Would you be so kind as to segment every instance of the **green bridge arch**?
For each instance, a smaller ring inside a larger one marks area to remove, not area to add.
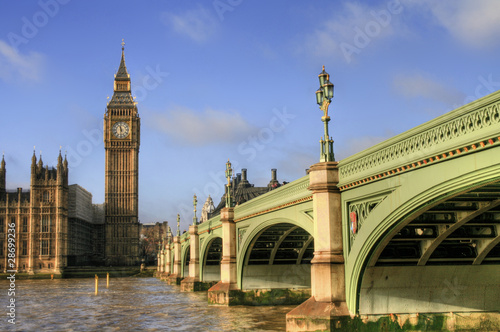
[[[313,229],[313,224],[312,220],[304,216],[294,216],[296,218],[278,217],[272,216],[263,216],[256,220],[252,220],[249,229],[245,232],[245,236],[242,240],[242,244],[238,252],[237,263],[237,267],[238,285],[241,289],[245,289],[243,281],[244,277],[245,267],[249,267],[246,264],[248,260],[249,250],[256,239],[264,231],[274,226],[281,225],[291,225],[296,226],[302,229],[312,237]],[[268,287],[261,287],[264,288],[272,288],[266,285],[262,285]],[[281,213],[286,214],[283,210]]]
[[[452,242],[443,227],[458,229],[460,225],[431,225],[426,228],[417,223],[420,217],[431,216],[436,206],[449,209],[446,213],[459,216],[458,205],[469,205],[471,218],[481,215],[480,206],[496,209],[494,205],[500,197],[500,187],[493,183],[500,181],[500,133],[499,106],[500,96],[498,92],[463,107],[340,162],[339,167],[354,169],[352,163],[358,163],[356,178],[346,171],[338,186],[342,189],[342,210],[347,304],[351,312],[368,313],[379,313],[384,305],[375,303],[373,293],[390,291],[382,290],[384,283],[375,279],[374,275],[391,279],[394,287],[398,285],[407,301],[400,302],[410,304],[407,309],[396,305],[385,305],[386,312],[417,312],[418,303],[424,303],[423,295],[427,289],[429,297],[432,291],[441,292],[444,281],[469,285],[466,273],[456,279],[457,271],[474,271],[477,286],[484,290],[491,281],[489,274],[498,272],[498,265],[472,266],[473,258],[461,261],[450,259],[454,267],[438,267],[428,257],[433,253],[428,244],[434,242],[434,248],[440,244],[431,238],[443,237],[445,241]],[[420,242],[415,248],[425,253],[418,257],[400,261],[380,258],[385,249],[396,243],[395,237],[401,237],[401,232],[416,229],[423,233],[432,230],[427,236],[431,237]],[[461,290],[460,296],[450,301],[444,297],[426,299],[437,302],[433,310],[450,311],[499,310],[492,300],[486,299],[486,304],[468,303],[478,289]],[[486,244],[490,249],[498,243],[499,218],[497,213],[496,220],[484,229],[491,229],[490,238],[475,241],[464,239],[463,242]],[[350,215],[353,211],[358,218],[358,232],[354,235],[350,228]],[[424,273],[437,278],[434,283],[426,280],[419,283],[418,279]],[[423,136],[430,143],[420,150],[415,149],[415,142],[424,142]],[[481,186],[490,194],[479,199]],[[414,278],[414,284],[405,284],[403,277]],[[387,158],[382,162],[384,150],[388,150],[392,158]],[[402,277],[394,276],[397,268]],[[457,300],[462,299],[464,303],[456,305]],[[457,128],[464,131],[452,134]],[[403,144],[410,139],[413,144]],[[453,203],[454,198],[462,203]],[[371,302],[371,307],[362,303]]]
[[[499,258],[487,256],[500,242],[500,142],[500,92],[496,92],[392,138],[373,147],[340,161],[338,165],[341,206],[346,303],[351,314],[378,314],[416,312],[424,299],[418,292],[424,294],[439,293],[441,298],[428,298],[429,304],[420,307],[431,312],[500,310],[493,298],[487,297],[482,305],[472,301],[474,289],[466,275],[474,274],[478,289],[485,292],[488,282],[488,275],[498,275]],[[300,228],[312,236],[315,232],[312,193],[309,189],[309,174],[299,179],[235,207],[234,218],[236,233],[236,254],[237,286],[242,291],[245,287],[245,265],[253,243],[263,232],[278,225],[289,225]],[[206,256],[213,240],[223,237],[220,215],[198,225],[200,252],[200,277],[203,281]],[[477,257],[458,258],[435,255],[443,245],[455,242],[457,248],[465,247],[472,243],[477,244]],[[493,211],[493,220],[486,226],[476,227],[480,233],[455,241],[454,233],[478,218],[484,218],[488,211]],[[452,284],[458,281],[471,289],[462,290],[456,298],[443,296],[443,280]],[[388,285],[396,287],[403,297],[405,308],[394,304],[381,304],[377,297],[390,299],[398,296],[383,288]],[[184,234],[181,238],[183,265],[189,246],[189,234]],[[388,255],[395,248],[410,248],[407,256]],[[351,230],[351,218],[354,212],[357,224],[356,233]],[[447,215],[454,220],[446,223],[437,219]],[[421,218],[435,220],[422,226]],[[424,274],[431,276],[433,280],[425,280]],[[440,259],[447,265],[437,266]],[[405,241],[411,245],[399,245]]]

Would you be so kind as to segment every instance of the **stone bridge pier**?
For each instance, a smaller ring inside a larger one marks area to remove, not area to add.
[[[197,225],[192,225],[189,227],[190,243],[190,251],[189,272],[189,276],[185,278],[181,281],[181,291],[197,291],[202,290],[202,283],[200,282],[199,265],[199,258],[200,254],[199,245],[199,240],[198,229]]]
[[[227,305],[234,304],[235,300],[241,292],[238,287],[237,282],[236,248],[236,226],[234,220],[234,208],[222,208],[221,213],[222,232],[223,236],[222,259],[220,264],[221,274],[221,280],[215,285],[208,290],[208,300],[210,304],[214,304]]]
[[[313,195],[314,235],[314,257],[311,262],[311,297],[286,315],[287,330],[296,331],[332,330],[341,326],[343,322],[349,320],[350,316],[346,302],[345,283],[345,274],[343,250],[342,231],[341,196],[337,185],[339,181],[338,162],[322,162],[312,166],[309,171],[310,181],[309,187]]]
[[[174,256],[173,269],[172,273],[167,279],[168,284],[173,285],[180,285],[180,283],[182,279],[181,274],[181,250],[180,235],[178,234],[179,235],[175,236],[173,241],[174,243]]]

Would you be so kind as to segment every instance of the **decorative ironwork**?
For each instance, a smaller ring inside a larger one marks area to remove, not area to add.
[[[238,252],[240,249],[240,245],[241,247],[243,237],[247,230],[247,227],[243,228],[238,229]]]
[[[424,159],[430,148],[434,148],[447,142],[500,123],[500,100],[496,102],[455,117],[449,121],[441,124],[436,124],[430,128],[419,133],[411,131],[406,134],[407,138],[385,147],[381,147],[375,151],[363,157],[359,157],[352,161],[348,161],[339,165],[340,177],[344,179],[385,164],[389,164],[401,159],[401,164]]]
[[[197,225],[198,222],[196,214],[197,210],[197,198],[196,193],[193,198],[194,214],[193,221],[193,225]]]
[[[225,207],[228,208],[232,207],[233,203],[232,197],[231,194],[231,184],[232,170],[230,160],[229,162],[229,158],[228,161],[226,164],[226,169],[225,174],[228,182],[226,186],[226,203]]]
[[[180,236],[180,216],[178,213],[177,218],[177,236]]]
[[[362,227],[364,222],[375,208],[387,197],[388,193],[384,193],[383,195],[375,197],[371,197],[363,201],[360,201],[349,203],[348,208],[349,227],[352,232],[349,232],[350,238],[350,248],[354,242],[356,236]],[[355,219],[353,222],[353,218]]]
[[[324,137],[320,141],[321,152],[320,153],[320,162],[325,162],[334,161],[333,145],[333,141],[329,135],[328,130],[328,122],[330,121],[330,117],[328,115],[328,109],[330,104],[333,97],[333,92],[334,86],[329,80],[329,74],[325,72],[325,68],[323,65],[323,70],[318,76],[320,84],[320,88],[316,91],[316,95],[317,103],[322,111],[324,112],[324,116],[321,119],[324,124]]]

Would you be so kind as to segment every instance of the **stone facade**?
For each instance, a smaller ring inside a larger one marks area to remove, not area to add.
[[[69,265],[81,265],[90,263],[91,253],[98,252],[100,243],[98,239],[103,237],[103,231],[94,222],[94,208],[92,204],[92,195],[80,186],[76,185],[68,186],[68,162],[59,155],[57,168],[44,167],[41,156],[37,163],[35,153],[32,158],[30,190],[24,192],[22,188],[15,190],[7,190],[5,181],[6,169],[5,161],[2,159],[0,170],[0,271],[15,270],[22,273],[61,273]],[[9,233],[15,234],[15,251],[9,251]],[[97,258],[91,263],[98,264],[103,261]],[[15,228],[15,233],[7,230]],[[16,257],[9,257],[8,253],[12,254]],[[8,260],[14,258],[15,262]]]
[[[51,272],[60,273],[67,264],[67,255],[68,249],[67,240],[68,218],[68,166],[66,161],[59,155],[57,168],[44,167],[41,156],[39,162],[33,153],[31,168],[31,182],[29,191],[23,191],[21,187],[14,191],[5,190],[5,177],[6,171],[5,162],[2,158],[1,170],[0,215],[1,235],[0,255],[1,259],[0,268],[4,271],[16,269],[20,272],[34,273],[39,272]],[[15,250],[8,246],[9,233],[13,234],[12,228],[15,228]],[[16,261],[9,260],[14,252]]]
[[[136,104],[132,98],[130,77],[125,65],[123,46],[120,65],[114,81],[114,94],[107,106],[106,112],[104,116],[105,173],[105,225],[106,239],[105,254],[106,264],[117,266],[128,266],[140,264],[138,208],[138,157],[140,142],[140,120]]]

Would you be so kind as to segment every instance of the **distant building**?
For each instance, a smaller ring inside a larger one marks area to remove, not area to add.
[[[96,213],[104,209],[92,205],[92,195],[83,188],[77,185],[68,186],[68,162],[59,154],[57,168],[44,167],[42,157],[37,161],[35,154],[32,156],[30,190],[24,191],[20,188],[13,190],[6,190],[6,165],[3,156],[0,166],[0,270],[5,272],[9,270],[31,273],[60,273],[69,265],[102,264],[102,258],[104,234],[104,212]],[[8,239],[15,235],[15,242]],[[16,244],[9,247],[9,243]]]
[[[68,206],[68,266],[99,265],[103,263],[104,259],[104,212],[103,205],[92,205],[92,194],[77,184],[69,185]]]
[[[140,240],[141,256],[145,258],[146,263],[151,263],[156,259],[159,245],[163,242],[164,244],[166,243],[168,228],[168,222],[166,221],[153,223],[141,224],[140,231]]]
[[[247,180],[247,168],[242,168],[241,173],[237,173],[236,176],[231,179],[231,184],[232,196],[236,205],[241,204],[281,186],[277,179],[277,169],[271,169],[271,179],[266,187],[256,187]],[[203,216],[203,209],[202,212],[202,217],[201,222],[205,221],[219,214],[220,214],[221,209],[225,207],[225,200],[226,194],[224,193],[217,207],[209,213],[208,213],[206,217]]]

